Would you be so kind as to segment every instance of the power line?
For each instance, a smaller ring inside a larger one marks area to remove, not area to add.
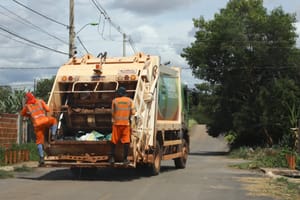
[[[54,49],[51,48],[41,44],[25,38],[16,34],[17,33],[14,33],[0,26],[0,30],[1,30],[10,34],[16,37],[26,41],[40,47],[50,50],[54,52],[66,55],[70,55],[68,53],[64,52]]]
[[[4,36],[5,37],[15,41],[19,43],[23,44],[27,46],[30,46],[36,48],[43,49],[40,47],[36,46],[29,43],[24,42],[19,40],[17,40],[4,34],[0,33],[0,35]],[[2,47],[5,48],[9,48],[7,47]],[[15,48],[14,46],[13,48]]]
[[[32,23],[26,19],[18,15],[6,8],[2,5],[0,5],[0,7],[4,9],[13,15],[17,17],[23,21],[29,24],[35,28],[37,30],[42,32],[55,39],[65,44],[69,44],[68,43],[57,37],[44,30],[38,26]],[[21,23],[25,25],[22,21]]]
[[[91,0],[92,2],[98,10],[99,11],[101,15],[103,15],[105,20],[107,20],[112,27],[113,27],[123,36],[127,37],[127,41],[128,41],[134,53],[136,53],[136,48],[134,46],[133,40],[132,40],[130,36],[129,36],[124,32],[122,31],[121,27],[113,22],[110,17],[106,11],[97,0]],[[103,36],[103,29],[102,31],[102,38]],[[104,30],[104,27],[103,28]]]
[[[34,10],[23,4],[16,0],[12,0],[12,1],[25,8],[36,14],[45,18],[51,21],[60,25],[64,26],[69,29],[69,26],[58,21],[49,17]]]

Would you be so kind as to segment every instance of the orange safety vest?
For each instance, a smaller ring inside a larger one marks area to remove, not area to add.
[[[34,104],[28,104],[26,105],[27,109],[27,114],[30,115],[32,122],[34,127],[37,127],[46,124],[48,122],[48,118],[46,116],[45,111],[40,100],[36,100],[38,101]]]
[[[132,114],[133,110],[133,104],[132,100],[128,97],[117,97],[119,98],[115,98],[112,103],[112,110],[113,124],[116,125],[129,125],[130,123],[129,124],[130,115]]]

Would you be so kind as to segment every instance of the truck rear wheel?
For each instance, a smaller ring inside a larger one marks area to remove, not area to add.
[[[160,172],[162,156],[162,153],[161,146],[158,140],[156,142],[155,150],[154,148],[153,155],[153,159],[154,159],[152,164],[151,167],[151,174],[154,175],[158,175]]]
[[[174,159],[174,163],[176,168],[181,169],[185,168],[186,166],[187,159],[189,151],[188,144],[186,140],[184,138],[182,141],[182,145],[181,143],[182,147],[181,149],[182,153],[182,157],[181,157]]]

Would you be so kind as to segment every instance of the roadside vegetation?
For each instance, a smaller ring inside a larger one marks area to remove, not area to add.
[[[234,158],[238,158],[243,159],[247,162],[240,163],[232,166],[238,168],[243,169],[250,169],[271,168],[288,168],[288,165],[285,157],[287,152],[284,148],[277,147],[269,148],[263,148],[259,147],[254,149],[253,148],[245,147],[240,147],[239,149],[235,149],[230,152],[229,157]],[[296,162],[297,160],[296,168],[300,169],[300,158],[297,154],[297,157]]]
[[[32,172],[34,169],[25,165],[21,165],[23,166],[19,166],[12,168],[14,169],[6,169],[8,170],[2,169],[0,171],[0,179],[4,179],[11,178],[15,177],[15,172],[21,173],[22,172]]]
[[[0,89],[0,113],[9,113],[14,114],[19,113],[23,106],[23,100],[24,96],[27,91],[23,90],[13,90],[11,87],[7,86],[1,86]],[[49,93],[53,84],[55,76],[50,79],[45,79],[38,81],[33,92],[37,98],[40,98],[47,102],[47,101],[49,97]],[[10,147],[10,150],[29,150],[29,156],[30,160],[35,161],[39,160],[38,156],[36,144],[32,142],[28,142],[30,143],[22,144],[15,144]],[[0,166],[4,166],[4,162],[5,150],[3,147],[0,147]],[[4,172],[0,171],[0,177],[10,177],[10,173],[8,172]],[[29,133],[29,135],[33,135],[33,133]],[[19,170],[23,170],[21,169],[16,169]]]
[[[300,199],[300,181],[299,176],[295,177],[287,176],[282,176],[279,178],[257,177],[244,177],[239,180],[244,183],[247,183],[246,190],[250,191],[250,195],[268,196],[272,196],[276,199],[280,199],[289,200]],[[241,148],[230,151],[229,157],[243,159],[244,161],[238,164],[231,165],[231,167],[240,169],[253,170],[259,170],[262,168],[282,168],[287,169],[288,165],[285,156],[287,152],[284,148],[277,147],[269,148],[257,148],[255,149],[247,147],[241,147]],[[300,158],[297,153],[297,162],[296,169],[300,169]]]
[[[0,113],[11,113],[16,114],[14,113],[19,113],[22,108],[23,104],[23,100],[24,96],[27,91],[23,90],[14,90],[9,86],[1,86],[0,89]],[[40,80],[37,82],[35,90],[33,92],[36,97],[43,99],[46,103],[49,97],[49,93],[53,84],[55,76],[50,79],[44,79]]]
[[[29,159],[32,161],[38,161],[39,159],[36,144],[34,143],[27,143],[25,144],[15,144],[9,149],[12,150],[29,150]],[[5,157],[5,149],[2,147],[0,147],[0,166],[4,166],[5,165],[4,161]]]

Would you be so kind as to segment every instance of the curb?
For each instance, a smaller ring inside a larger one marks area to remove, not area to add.
[[[36,161],[25,161],[27,162],[23,162],[11,165],[3,166],[0,167],[0,170],[7,171],[13,171],[16,169],[14,168],[20,167],[24,167],[35,168],[39,166],[38,162]]]
[[[300,182],[300,171],[296,170],[292,170],[287,168],[260,168],[260,170],[266,174],[268,176],[272,178],[285,178],[292,181]]]

